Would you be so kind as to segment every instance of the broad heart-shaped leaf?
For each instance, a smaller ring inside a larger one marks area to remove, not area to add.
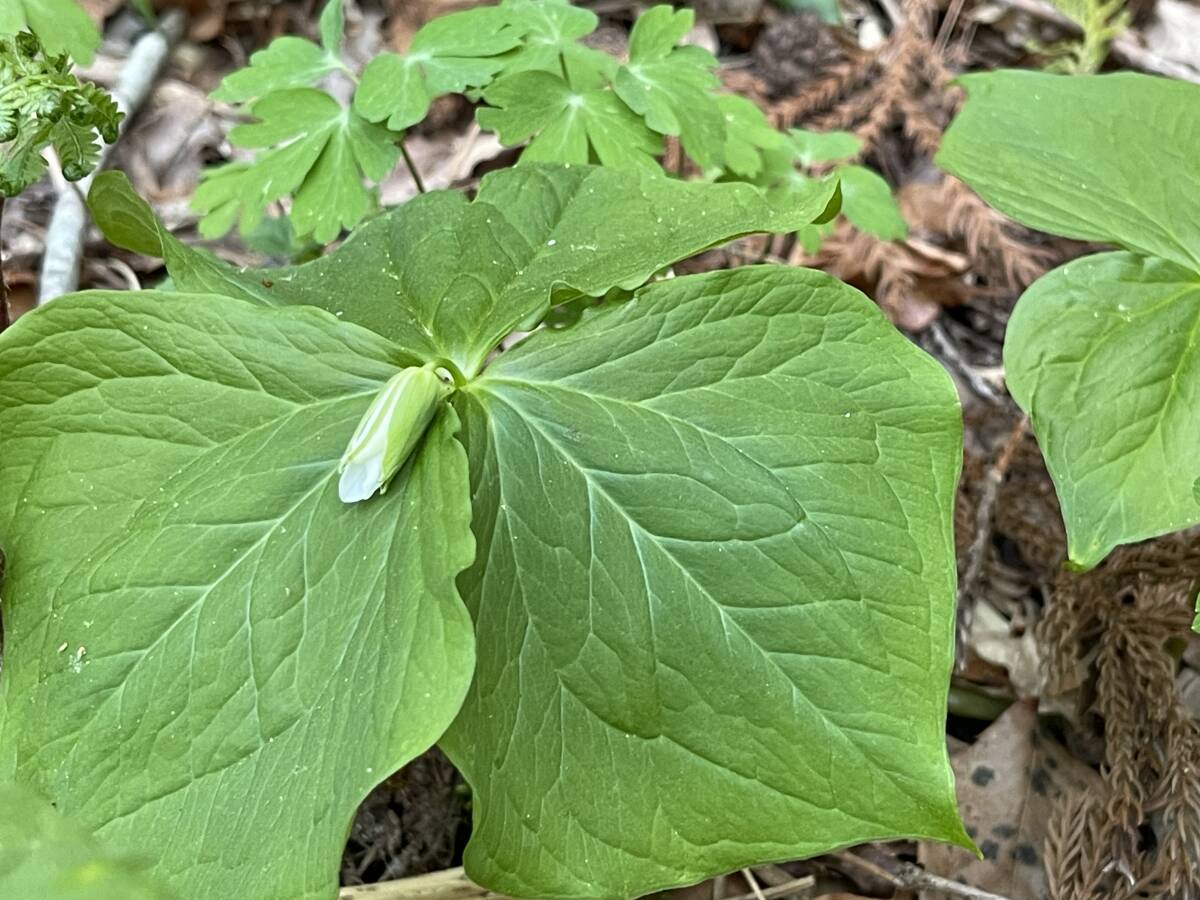
[[[394,134],[380,126],[368,122],[324,92],[306,87],[273,92],[252,105],[251,112],[262,121],[235,127],[228,136],[235,146],[266,150],[252,163],[234,162],[207,171],[192,200],[193,207],[205,214],[199,228],[206,237],[221,236],[237,222],[245,234],[260,224],[267,204],[294,193],[291,220],[298,235],[312,234],[322,244],[331,241],[344,229],[358,224],[371,206],[371,196],[362,180],[381,181],[394,166],[399,156]]]
[[[399,132],[424,119],[432,99],[446,93],[460,92],[487,84],[505,65],[498,55],[518,45],[524,29],[510,9],[486,5],[435,18],[420,29],[414,37],[408,55],[384,53],[373,58],[364,71],[354,99],[354,110],[371,122],[387,121],[388,128]]]
[[[5,660],[0,679],[0,778],[26,784],[103,841],[137,852],[154,863],[153,873],[187,900],[333,898],[350,817],[367,790],[438,739],[460,705],[473,669],[471,624],[453,579],[472,559],[466,456],[453,436],[458,421],[448,405],[384,497],[349,506],[338,500],[336,464],[375,391],[410,357],[376,335],[314,309],[269,309],[226,297],[142,292],[68,296],[22,318],[0,337],[0,542],[8,562],[4,594]]]
[[[478,667],[468,700],[443,744],[474,790],[475,828],[465,859],[470,876],[497,891],[540,897],[630,897],[759,861],[794,858],[862,841],[913,834],[970,845],[959,823],[944,742],[945,699],[951,662],[955,572],[951,513],[962,448],[956,392],[941,368],[897,333],[865,296],[815,270],[752,267],[658,283],[564,331],[542,330],[499,359],[457,397],[470,459],[478,558],[459,583],[476,621]]]
[[[89,64],[100,41],[100,34],[87,14],[75,0],[2,0],[0,14],[0,33],[15,33],[26,28],[38,37],[46,53],[54,55],[67,53],[77,62],[84,65]]]
[[[1008,325],[1004,353],[1010,391],[1018,403],[1028,411],[1059,496],[1067,529],[1069,558],[1080,567],[1093,567],[1117,545],[1140,540],[1200,523],[1200,500],[1194,488],[1200,475],[1200,275],[1169,262],[1121,252],[1101,254],[1068,263],[1038,280],[1021,298]]]
[[[685,151],[704,169],[722,165],[726,131],[726,119],[713,91],[720,84],[713,71],[718,63],[708,51],[696,46],[674,47],[691,27],[694,17],[691,10],[674,11],[667,5],[652,7],[636,21],[630,36],[629,62],[618,70],[614,83],[617,94],[633,111],[644,117],[647,125],[658,133],[678,136]]]
[[[1190,150],[1200,145],[1200,85],[1132,73],[1092,76],[1064,76],[1025,71],[1000,71],[962,77],[969,98],[945,135],[937,160],[940,166],[960,178],[999,210],[1030,227],[1074,238],[1115,243],[1138,253],[1160,256],[1192,269],[1200,269],[1200,217],[1196,198],[1200,193],[1200,156]]]
[[[219,292],[266,303],[315,305],[390,338],[425,360],[454,365],[466,378],[476,374],[499,341],[520,325],[541,320],[553,302],[603,294],[615,287],[632,290],[672,263],[740,235],[758,231],[790,232],[823,215],[836,193],[836,182],[816,182],[776,208],[754,187],[738,184],[689,183],[617,168],[532,164],[487,175],[474,202],[455,192],[430,192],[364,224],[336,251],[309,264],[279,269],[242,270],[216,264],[211,257],[181,246],[173,247],[167,266],[180,290]],[[96,218],[102,228],[117,222],[114,240],[152,245],[156,237],[127,181],[117,176],[106,184],[106,202],[122,215]]]
[[[8,898],[45,898],[55,900],[171,900],[172,895],[146,877],[143,865],[102,845],[84,830],[58,813],[47,801],[16,785],[0,783],[0,807],[5,813],[0,819],[0,896]]]
[[[664,148],[661,136],[652,131],[609,89],[600,89],[578,92],[559,76],[544,71],[526,71],[501,77],[483,92],[484,99],[495,108],[480,108],[476,118],[482,127],[497,132],[502,144],[513,145],[534,136],[520,158],[522,162],[549,161],[582,164],[597,161],[605,166],[639,168],[653,173],[660,170],[656,158]]]

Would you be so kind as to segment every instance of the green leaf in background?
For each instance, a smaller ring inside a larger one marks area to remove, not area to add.
[[[2,0],[0,12],[0,34],[12,34],[26,28],[36,35],[47,53],[53,55],[67,53],[81,65],[89,65],[100,42],[100,32],[76,0]]]
[[[237,223],[244,234],[256,228],[269,204],[294,193],[291,217],[298,236],[311,234],[323,244],[332,240],[345,228],[353,228],[372,207],[372,195],[362,180],[380,181],[391,171],[399,157],[394,135],[382,126],[371,124],[324,92],[307,87],[272,92],[252,105],[251,112],[261,121],[232,128],[228,139],[237,147],[264,150],[253,162],[233,162],[207,171],[192,200],[193,207],[205,214],[199,228],[206,237],[221,236]]]
[[[654,6],[638,18],[630,34],[629,62],[619,68],[614,83],[617,94],[633,111],[642,116],[649,127],[661,134],[678,136],[686,153],[703,168],[720,167],[726,138],[726,121],[713,90],[720,84],[714,73],[718,61],[707,51],[697,46],[675,46],[692,27],[695,14],[689,9],[673,11],[671,6]]]
[[[370,788],[436,741],[457,710],[474,669],[471,624],[454,586],[455,575],[473,559],[466,458],[453,436],[458,422],[448,405],[385,496],[350,506],[338,501],[336,464],[375,391],[412,357],[376,335],[313,309],[270,309],[219,296],[125,292],[74,294],[26,315],[0,337],[0,536],[7,561],[4,602],[5,656],[0,688],[0,777],[26,784],[100,839],[153,860],[153,875],[188,900],[332,898],[352,812]]]
[[[669,265],[738,236],[759,231],[790,232],[823,215],[836,191],[836,183],[815,181],[779,209],[751,185],[683,182],[653,174],[601,167],[531,164],[489,174],[472,203],[456,192],[430,192],[363,224],[334,252],[312,263],[279,269],[241,269],[213,262],[211,257],[178,244],[167,258],[168,268],[180,290],[221,292],[263,303],[315,305],[394,340],[421,358],[455,367],[467,379],[476,374],[499,341],[523,323],[539,322],[551,305],[584,295],[600,297],[613,288],[634,289]],[[121,211],[116,215],[97,214],[99,225],[116,225],[114,240],[152,245],[153,235],[127,182],[110,179],[105,199]]]
[[[1059,495],[1067,530],[1069,558],[1081,567],[1093,567],[1118,544],[1141,540],[1200,523],[1200,503],[1193,486],[1200,473],[1200,275],[1169,262],[1122,253],[1107,253],[1072,261],[1039,279],[1021,298],[1008,325],[1004,356],[1009,388],[1015,400],[1029,413]]]
[[[419,122],[424,118],[433,99],[443,94],[460,92],[485,85],[506,65],[498,55],[517,47],[524,29],[516,25],[512,11],[505,7],[483,6],[432,19],[416,33],[406,56],[385,52],[373,58],[364,71],[354,99],[354,109],[370,122],[386,122],[392,131],[401,131]]]
[[[790,129],[789,134],[795,149],[795,157],[805,168],[820,163],[841,161],[853,158],[861,152],[862,140],[852,133],[843,131],[818,132],[802,129]]]
[[[946,133],[936,162],[944,169],[967,183],[995,208],[1029,227],[1082,240],[1114,243],[1134,252],[1162,257],[1194,270],[1200,269],[1200,157],[1178,149],[1200,147],[1200,85],[1132,73],[1091,76],[1068,76],[1010,70],[960,77],[969,98]]]
[[[725,167],[738,175],[752,179],[759,175],[764,169],[763,151],[770,151],[784,146],[788,140],[784,135],[772,127],[759,107],[749,100],[734,94],[718,95],[717,104],[725,119],[727,129],[723,155]]]
[[[522,162],[549,161],[584,164],[595,161],[610,167],[640,168],[648,172],[660,172],[656,157],[662,152],[662,140],[610,90],[602,89],[576,92],[561,77],[542,71],[527,71],[501,77],[483,91],[483,97],[493,108],[480,108],[476,114],[480,127],[497,132],[500,142],[510,146],[534,137],[520,157]]]
[[[1063,508],[1071,562],[1083,568],[1095,565],[1116,545],[1150,537],[1200,522],[1200,503],[1192,487],[1200,468],[1200,203],[1200,157],[1178,150],[1200,145],[1200,86],[1135,74],[1066,77],[1018,70],[963,77],[969,98],[946,134],[937,162],[1009,216],[1030,227],[1080,239],[1116,243],[1132,253],[1105,254],[1071,262],[1037,281],[1018,302],[1005,341],[1006,372],[1014,399],[1029,412]]]
[[[151,881],[144,872],[145,865],[105,848],[87,832],[62,816],[45,800],[16,785],[0,783],[0,808],[5,812],[0,818],[0,896],[17,900],[168,900],[173,896]]]
[[[842,213],[858,229],[886,241],[901,240],[907,237],[907,225],[900,212],[890,186],[884,178],[872,170],[858,165],[839,166],[835,171],[841,183],[842,199]]]
[[[328,74],[346,68],[338,55],[342,37],[343,17],[341,0],[330,0],[321,14],[319,25],[323,46],[295,36],[284,36],[277,38],[267,47],[252,54],[248,65],[227,75],[211,96],[215,99],[228,102],[241,102],[265,96],[273,91],[310,85]]]
[[[623,305],[601,308],[567,330],[536,332],[457,396],[471,467],[477,559],[459,583],[477,626],[478,667],[468,700],[443,744],[473,787],[475,828],[465,859],[469,875],[495,891],[542,897],[632,897],[757,862],[806,856],[865,841],[915,835],[970,845],[957,816],[944,736],[945,700],[952,657],[955,576],[951,513],[962,450],[957,392],[940,366],[897,333],[866,297],[820,272],[774,267],[752,267],[656,283]]]
[[[828,24],[838,26],[842,25],[843,21],[838,0],[774,0],[778,5],[785,9],[797,12],[811,11],[817,14],[822,21]]]
[[[502,7],[521,23],[525,35],[520,45],[504,57],[504,74],[528,71],[543,71],[563,76],[576,92],[599,88],[614,78],[618,63],[612,56],[578,42],[597,28],[598,19],[592,11],[574,6],[567,0],[504,0]]]

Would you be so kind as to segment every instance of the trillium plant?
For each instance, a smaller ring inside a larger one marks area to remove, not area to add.
[[[1117,249],[1073,260],[1036,281],[1019,300],[1005,335],[1004,358],[1009,387],[1016,401],[1029,413],[1064,511],[1070,561],[1079,568],[1095,567],[1114,547],[1200,524],[1200,192],[1200,157],[1188,150],[1200,144],[1200,86],[1132,73],[1069,77],[1022,71],[1004,71],[963,77],[969,100],[946,136],[938,161],[1006,214],[1031,227],[1077,239],[1114,245]]]
[[[173,290],[76,293],[24,316],[0,338],[0,543],[6,555],[0,718],[0,781],[11,782],[41,830],[0,878],[78,875],[80,860],[129,886],[111,897],[331,898],[353,811],[371,788],[436,742],[470,785],[475,828],[464,859],[470,877],[500,893],[533,897],[633,897],[758,862],[801,857],[866,840],[911,836],[970,844],[958,818],[944,737],[955,580],[951,508],[961,457],[960,411],[951,379],[857,291],[820,272],[767,265],[664,278],[672,263],[751,231],[794,232],[837,214],[837,181],[811,178],[778,203],[752,185],[685,182],[638,170],[532,163],[487,175],[474,198],[434,191],[369,220],[335,250],[302,266],[238,270],[171,237],[117,172],[99,175],[89,198],[96,220],[114,244],[165,259]]]

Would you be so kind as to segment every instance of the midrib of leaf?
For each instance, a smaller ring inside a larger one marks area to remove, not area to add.
[[[661,552],[689,583],[714,606],[724,622],[731,626],[771,664],[772,668],[790,688],[792,695],[803,703],[825,727],[826,731],[840,735],[843,743],[865,762],[880,769],[900,793],[919,803],[921,798],[909,791],[907,785],[894,777],[894,773],[879,760],[870,759],[847,733],[867,733],[863,729],[844,726],[830,719],[824,710],[811,701],[794,681],[777,663],[774,653],[763,648],[745,628],[730,615],[727,607],[709,592],[660,540],[659,536],[648,532],[603,486],[594,480],[592,470],[580,465],[569,451],[551,434],[542,427],[536,416],[527,413],[508,398],[487,390],[484,385],[479,392],[506,406],[581,474],[588,488],[590,498],[595,491],[605,499],[610,507],[621,515],[634,534],[650,540],[652,546]],[[680,743],[672,736],[660,733],[653,738],[638,735],[644,739],[665,739],[703,760],[748,781],[768,787],[772,791],[810,806],[814,805],[806,798],[790,794],[751,775],[731,769],[725,764],[715,763],[692,748]],[[560,688],[587,709],[588,713],[607,726],[625,734],[624,729],[617,728],[593,711],[566,685],[556,667],[553,672]],[[504,382],[542,389],[552,387],[566,391],[571,389],[545,382],[532,383],[515,379],[488,378],[484,384]],[[525,593],[520,587],[519,580],[517,585],[527,617],[527,626],[544,646],[546,643],[532,623],[536,621],[526,602]],[[640,540],[635,537],[644,583],[649,582]],[[866,610],[874,628],[874,608],[859,594],[858,601]],[[843,549],[829,538],[830,546],[835,549],[844,566],[848,566]],[[502,467],[497,468],[500,497],[504,495]],[[807,519],[825,535],[824,526],[805,514]],[[653,637],[653,610],[649,610],[647,615]],[[504,503],[501,512],[506,518],[510,513],[509,504]],[[593,532],[593,517],[588,516],[589,538]],[[882,646],[882,639],[877,633],[874,640]],[[598,398],[602,396],[588,392],[587,397]],[[890,660],[883,671],[891,672]],[[493,442],[493,448],[499,448],[501,442]],[[663,415],[660,411],[651,409],[654,413]],[[727,440],[721,436],[713,435],[718,439]],[[882,829],[882,823],[873,823]],[[655,679],[655,692],[659,686]]]

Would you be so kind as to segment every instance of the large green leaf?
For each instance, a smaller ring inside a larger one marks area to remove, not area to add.
[[[353,808],[371,787],[437,739],[458,708],[474,667],[470,619],[457,596],[453,577],[472,560],[466,458],[454,437],[456,414],[447,406],[385,497],[349,506],[338,501],[336,464],[374,392],[410,357],[383,339],[315,309],[268,309],[231,298],[147,292],[74,294],[22,318],[0,338],[0,543],[8,560],[4,597],[5,659],[0,685],[0,775],[29,785],[99,837],[155,860],[154,873],[189,900],[332,898]]]
[[[472,692],[443,744],[474,789],[475,831],[465,859],[470,875],[493,889],[530,896],[629,897],[751,863],[813,854],[860,841],[915,835],[964,843],[944,741],[945,699],[951,663],[955,574],[951,514],[962,449],[957,397],[943,369],[895,332],[865,296],[819,272],[779,268],[746,268],[663,282],[564,331],[542,330],[500,358],[458,396],[471,467],[478,560],[459,582],[475,619],[479,659]]]
[[[1057,488],[1067,528],[1070,559],[1082,567],[1094,566],[1118,544],[1144,539],[1200,523],[1200,501],[1194,488],[1200,478],[1200,275],[1166,261],[1110,252],[1074,261],[1038,280],[1019,301],[1009,325],[1005,346],[1005,365],[1013,398],[1029,413]]]
[[[1200,159],[1193,149],[1200,145],[1200,86],[1133,73],[1092,76],[1065,76],[1026,71],[1003,71],[962,77],[969,99],[945,135],[937,164],[963,180],[1000,211],[1033,228],[1080,239],[1116,243],[1132,251],[1164,257],[1192,269],[1200,268]]]
[[[0,896],[18,900],[169,900],[171,895],[149,880],[143,871],[145,866],[102,845],[84,830],[61,815],[45,800],[16,785],[0,783],[0,808],[5,812],[0,818]]]
[[[614,287],[633,289],[670,264],[740,235],[757,231],[792,231],[823,214],[837,185],[814,181],[778,209],[755,188],[739,184],[684,183],[656,175],[587,166],[531,165],[498,172],[485,178],[474,203],[455,192],[430,192],[362,226],[335,252],[309,264],[281,269],[245,270],[215,266],[212,258],[176,245],[166,262],[180,289],[226,292],[265,302],[315,305],[391,338],[427,360],[446,360],[468,377],[476,373],[498,342],[520,324],[539,320],[553,300],[602,295]],[[147,247],[161,239],[126,181],[115,175],[95,205],[112,205],[114,212],[97,214],[101,227],[117,226],[111,238],[127,247],[132,239]]]

